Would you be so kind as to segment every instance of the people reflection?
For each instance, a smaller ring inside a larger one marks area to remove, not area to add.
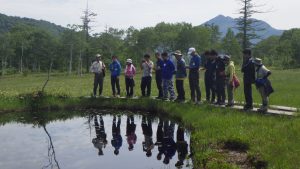
[[[143,116],[142,119],[142,129],[145,139],[146,140],[142,143],[143,145],[143,151],[146,152],[146,156],[149,157],[153,156],[152,155],[152,150],[154,147],[154,145],[152,137],[153,133],[152,128],[152,122],[150,118],[145,116]]]
[[[134,149],[134,144],[136,144],[137,137],[135,133],[136,128],[136,124],[134,122],[134,117],[135,116],[131,115],[127,117],[127,121],[126,130],[127,141],[128,145],[129,145],[128,150],[131,151]]]
[[[164,164],[169,164],[170,160],[175,155],[176,151],[176,144],[174,140],[174,137],[175,123],[173,122],[172,121],[170,125],[169,122],[170,121],[165,121],[164,124],[164,132],[163,145],[164,153],[165,157],[163,161]]]
[[[163,120],[161,119],[159,119],[159,123],[158,124],[156,136],[157,140],[155,144],[158,148],[158,151],[157,160],[161,160],[162,158],[163,152],[164,154],[163,145],[163,139],[164,135],[163,130]]]
[[[99,122],[100,120],[100,126],[99,124],[97,115],[95,115],[94,118],[95,131],[96,133],[96,138],[93,139],[92,142],[94,145],[94,147],[98,149],[98,155],[101,156],[103,155],[103,151],[102,149],[106,147],[107,141],[107,136],[105,132],[104,123],[102,116],[100,114]]]
[[[112,146],[115,148],[114,153],[116,155],[120,154],[119,153],[119,149],[121,148],[122,144],[122,138],[120,129],[121,121],[121,116],[118,116],[118,120],[116,124],[116,116],[113,117],[112,132],[112,137],[113,137],[111,141]]]
[[[176,164],[174,165],[177,167],[179,167],[183,166],[184,162],[185,159],[188,153],[188,145],[186,140],[185,142],[184,133],[184,129],[182,125],[179,125],[177,131],[177,141],[176,143],[178,156],[178,160]]]

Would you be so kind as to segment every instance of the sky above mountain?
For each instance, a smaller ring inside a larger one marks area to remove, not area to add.
[[[152,0],[89,0],[89,7],[93,12],[98,14],[93,24],[93,28],[96,32],[103,31],[106,25],[110,27],[121,28],[128,28],[129,26],[133,26],[137,28],[141,28],[149,26],[153,26],[161,21],[174,23],[177,22],[186,22],[191,23],[194,25],[199,25],[220,14],[233,17],[238,17],[237,12],[240,7],[238,0]],[[0,0],[0,13],[13,16],[18,16],[45,20],[64,26],[68,24],[81,24],[80,18],[84,9],[86,8],[86,0]],[[297,16],[300,16],[300,10],[298,9],[300,5],[300,1],[296,0],[274,0],[270,1],[266,0],[253,0],[259,5],[265,4],[266,5],[259,8],[266,11],[272,11],[267,13],[254,15],[255,18],[268,22],[269,24],[278,29],[288,29],[297,27],[300,28],[300,23]]]

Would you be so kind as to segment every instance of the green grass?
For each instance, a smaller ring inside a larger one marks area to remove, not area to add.
[[[295,70],[273,70],[273,73],[270,78],[275,89],[275,93],[271,95],[270,100],[270,104],[275,105],[293,106],[294,107],[300,108],[299,101],[300,103],[300,68]],[[46,88],[46,92],[51,94],[66,95],[77,97],[80,96],[90,96],[92,92],[93,84],[93,74],[87,74],[81,77],[73,75],[69,76],[65,74],[53,74]],[[40,90],[44,83],[47,77],[46,74],[32,74],[25,77],[20,75],[6,76],[0,78],[0,98],[3,97],[18,96],[19,94],[28,93],[35,91]],[[111,96],[110,78],[108,74],[105,79],[104,90],[103,94],[107,96]],[[240,101],[244,101],[243,86],[242,88],[242,84],[235,92],[235,100]],[[135,93],[137,96],[141,96],[140,85],[141,80],[139,74],[135,77],[136,84],[135,89]],[[120,79],[121,91],[121,95],[125,96],[125,83],[124,76],[121,76]],[[260,97],[257,91],[253,85],[254,102],[261,103]],[[200,84],[202,93],[202,98],[205,99],[205,92],[203,78],[203,71],[201,75],[201,80]],[[157,90],[155,81],[153,76],[152,85],[152,96],[157,96]],[[189,87],[188,80],[185,81],[186,97],[190,99],[190,92]],[[243,76],[237,71],[241,81]]]

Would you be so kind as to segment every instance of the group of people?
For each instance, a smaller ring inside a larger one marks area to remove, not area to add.
[[[185,130],[182,125],[179,125],[177,129],[176,142],[174,137],[175,127],[175,123],[160,119],[157,127],[156,138],[156,142],[154,143],[153,139],[152,118],[144,116],[143,115],[141,125],[144,137],[144,141],[142,143],[142,148],[145,153],[147,157],[151,157],[153,149],[157,146],[158,152],[157,156],[157,160],[161,160],[164,155],[163,164],[169,164],[170,160],[175,156],[176,152],[178,153],[178,160],[175,166],[179,167],[184,165],[184,161],[188,154],[188,144],[185,138]],[[95,148],[98,149],[98,155],[100,156],[104,155],[103,149],[107,146],[108,142],[103,119],[101,114],[99,118],[96,114],[94,117],[94,124],[95,128],[96,136],[92,141]],[[113,118],[112,131],[112,137],[111,144],[114,148],[114,154],[119,155],[122,145],[123,141],[120,128],[121,122],[121,118],[119,115],[118,117],[114,116]],[[128,146],[128,151],[133,151],[137,140],[136,129],[136,125],[134,119],[135,118],[131,115],[127,117],[126,130],[126,134]]]
[[[155,53],[156,62],[151,61],[151,55],[145,54],[140,66],[142,71],[141,88],[142,97],[149,97],[151,93],[152,74],[155,70],[155,78],[158,91],[157,99],[168,100],[172,101],[185,102],[186,98],[185,96],[184,81],[188,78],[191,96],[191,101],[196,104],[201,104],[201,92],[199,83],[200,75],[200,70],[205,70],[206,101],[217,105],[226,105],[228,108],[234,106],[234,90],[241,85],[237,77],[234,63],[231,59],[231,55],[220,55],[214,50],[204,52],[205,62],[203,64],[201,56],[197,53],[195,48],[188,49],[189,63],[186,63],[182,53],[178,50],[173,53]],[[243,62],[242,67],[244,86],[245,103],[244,110],[253,110],[252,85],[255,84],[262,98],[262,105],[259,111],[264,112],[268,111],[269,95],[274,91],[268,78],[272,73],[264,66],[260,58],[254,58],[250,49],[243,50]],[[96,97],[98,85],[99,87],[99,95],[102,95],[103,86],[103,82],[106,66],[101,60],[101,55],[97,54],[96,60],[92,63],[91,70],[95,75],[94,82],[94,89],[93,93]],[[108,66],[111,73],[111,83],[112,93],[114,97],[120,97],[120,77],[122,70],[121,64],[118,60],[117,56],[112,56],[112,63]],[[135,84],[136,68],[133,64],[132,59],[126,59],[126,66],[124,70],[126,89],[126,97],[133,97]],[[172,60],[170,56],[174,56],[176,60]],[[227,104],[225,104],[226,95],[227,90]],[[174,75],[175,77],[175,86],[174,88]],[[176,86],[177,98],[175,93]]]

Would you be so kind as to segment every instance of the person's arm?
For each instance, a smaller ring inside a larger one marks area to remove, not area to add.
[[[265,79],[266,79],[272,74],[271,71],[266,72],[268,73],[262,78]]]

